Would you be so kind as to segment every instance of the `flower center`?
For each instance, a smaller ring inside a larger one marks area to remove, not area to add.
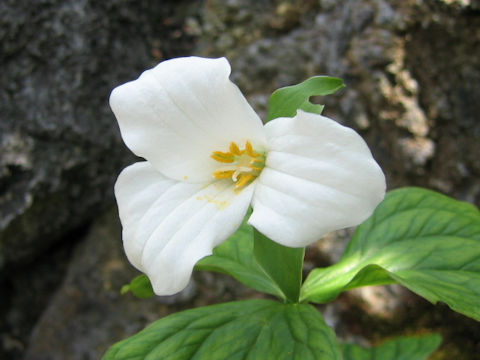
[[[235,183],[235,190],[240,190],[252,182],[262,171],[265,165],[265,157],[264,153],[255,151],[248,139],[245,144],[245,147],[242,151],[235,142],[231,142],[228,152],[214,151],[211,156],[215,160],[219,162],[229,164],[221,167],[213,173],[214,177],[218,179],[224,179],[231,178]]]

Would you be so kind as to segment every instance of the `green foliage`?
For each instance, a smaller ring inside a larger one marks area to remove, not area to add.
[[[115,344],[106,354],[103,359],[108,360],[160,359],[167,360],[225,360],[245,359],[282,360],[292,359],[311,360],[341,360],[341,354],[334,332],[326,325],[318,311],[310,305],[302,304],[281,304],[273,301],[261,300],[249,300],[222,304],[188,310],[168,316],[155,322],[150,326],[132,337]]]
[[[146,275],[142,274],[134,278],[130,283],[123,286],[121,290],[121,294],[124,294],[130,291],[138,298],[149,298],[155,296],[150,280]]]
[[[196,265],[196,270],[213,271],[228,274],[244,284],[256,290],[274,295],[282,299],[287,299],[282,290],[265,272],[255,259],[253,255],[254,250],[253,229],[247,222],[249,215],[248,213],[240,228],[226,241],[213,250],[213,254],[200,260]]]
[[[292,303],[298,302],[302,280],[302,273],[303,261],[305,252],[305,248],[291,248],[283,246],[274,242],[255,229],[254,230],[254,256],[260,266],[269,277],[281,290],[287,300]]]
[[[434,303],[441,301],[446,303],[453,309],[480,321],[480,230],[480,212],[473,206],[425,189],[415,188],[405,188],[390,192],[368,220],[358,227],[340,262],[330,267],[314,270],[308,277],[302,289],[301,300],[323,303],[333,299],[341,292],[355,287],[398,282]]]
[[[370,348],[365,348],[357,345],[349,344],[342,344],[343,359],[346,360],[426,360],[439,346],[442,340],[441,336],[436,334],[429,334],[420,336],[400,337],[390,340],[376,347]]]
[[[304,248],[289,248],[275,243],[251,227],[247,222],[250,211],[245,218],[240,228],[225,242],[215,248],[212,255],[202,259],[196,264],[196,270],[214,271],[230,275],[246,285],[260,291],[274,295],[281,299],[294,303],[298,302],[302,278],[302,270],[304,254]]]
[[[323,76],[316,76],[310,78],[299,84],[292,86],[284,87],[274,91],[269,100],[269,112],[266,121],[281,117],[294,117],[299,109],[313,113],[321,114],[324,106],[311,103],[309,99],[313,96],[322,96],[332,94],[345,87],[343,80],[338,78]]]

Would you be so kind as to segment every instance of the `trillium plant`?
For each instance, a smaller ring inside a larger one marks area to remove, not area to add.
[[[187,286],[194,270],[222,272],[276,300],[246,300],[192,309],[162,318],[137,334],[112,346],[103,359],[344,359],[348,360],[379,359],[426,359],[440,344],[440,336],[433,334],[393,339],[373,348],[341,343],[313,305],[332,301],[343,291],[369,285],[401,284],[432,302],[443,301],[454,310],[480,320],[480,212],[473,206],[425,189],[404,187],[387,193],[384,175],[363,139],[355,131],[321,115],[323,106],[309,102],[311,96],[331,94],[345,87],[341,79],[322,76],[313,77],[300,84],[276,90],[270,98],[268,116],[263,123],[230,79],[230,66],[226,58],[214,59],[187,57],[164,61],[135,80],[112,90],[110,105],[118,121],[122,137],[132,152],[145,159],[124,169],[117,180],[115,191],[123,232],[123,243],[128,260],[143,274],[121,289],[142,297],[176,294]],[[330,267],[313,269],[303,282],[302,271],[305,247],[321,239],[328,232],[358,225],[340,261]]]

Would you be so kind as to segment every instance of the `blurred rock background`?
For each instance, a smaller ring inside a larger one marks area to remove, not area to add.
[[[163,59],[186,55],[227,56],[232,65],[232,77],[261,115],[266,113],[269,94],[278,87],[294,84],[316,74],[343,77],[348,87],[339,94],[321,100],[327,104],[325,113],[362,133],[387,175],[389,188],[410,185],[423,186],[480,205],[480,2],[476,0],[218,0],[191,1],[113,0],[104,2],[88,0],[3,0],[0,4],[0,359],[97,359],[113,343],[137,331],[160,316],[194,306],[261,296],[226,277],[201,272],[184,292],[173,297],[138,300],[129,295],[121,296],[118,290],[136,274],[122,252],[120,230],[113,195],[113,184],[121,168],[135,160],[123,145],[114,117],[107,106],[110,89],[137,76]],[[336,302],[321,309],[342,338],[369,345],[392,335],[437,331],[445,337],[444,345],[432,359],[478,359],[480,348],[480,325],[440,305],[433,306],[396,286],[359,290],[341,296]],[[342,230],[309,249],[306,267],[326,265],[337,258],[350,232]]]

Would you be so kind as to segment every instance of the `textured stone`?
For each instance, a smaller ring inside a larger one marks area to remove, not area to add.
[[[228,277],[206,273],[199,273],[195,275],[196,280],[180,293],[169,297],[155,297],[148,299],[137,299],[130,294],[120,295],[120,288],[138,274],[127,261],[121,242],[121,229],[116,210],[114,209],[97,220],[85,240],[74,249],[71,262],[68,267],[64,281],[53,297],[37,324],[32,334],[24,360],[70,360],[99,359],[109,346],[139,331],[152,322],[165,315],[188,308],[233,300],[240,297],[252,296],[253,290],[248,289]]]
[[[112,185],[118,172],[126,162],[128,153],[122,143],[116,124],[108,106],[108,96],[114,86],[138,76],[141,71],[159,61],[153,55],[160,58],[182,54],[188,46],[185,33],[179,32],[174,10],[182,5],[176,1],[166,2],[144,1],[137,4],[126,1],[97,2],[84,0],[60,1],[47,0],[29,1],[5,0],[0,3],[0,83],[0,117],[0,269],[6,264],[32,258],[68,231],[87,222],[113,199]]]
[[[342,77],[348,86],[338,95],[327,97],[325,113],[361,131],[387,174],[390,188],[407,185],[426,186],[474,203],[480,204],[479,167],[480,125],[477,120],[480,65],[474,53],[478,52],[480,18],[474,8],[474,3],[462,5],[458,2],[421,1],[344,0],[312,2],[288,1],[290,7],[295,7],[299,18],[295,27],[280,31],[269,22],[270,13],[258,13],[255,31],[263,35],[235,42],[231,47],[217,46],[218,40],[210,31],[204,31],[198,50],[203,54],[214,56],[226,53],[232,62],[233,78],[250,97],[262,114],[266,112],[269,93],[279,87],[297,83],[312,75],[321,74]],[[248,33],[248,25],[232,16],[216,17],[216,28],[242,28]],[[223,6],[222,14],[230,14],[229,5],[218,1],[211,1],[214,5],[207,10],[203,27],[210,30],[211,13]],[[251,2],[243,0],[244,7],[249,7]],[[221,34],[228,37],[230,32],[226,31]]]

